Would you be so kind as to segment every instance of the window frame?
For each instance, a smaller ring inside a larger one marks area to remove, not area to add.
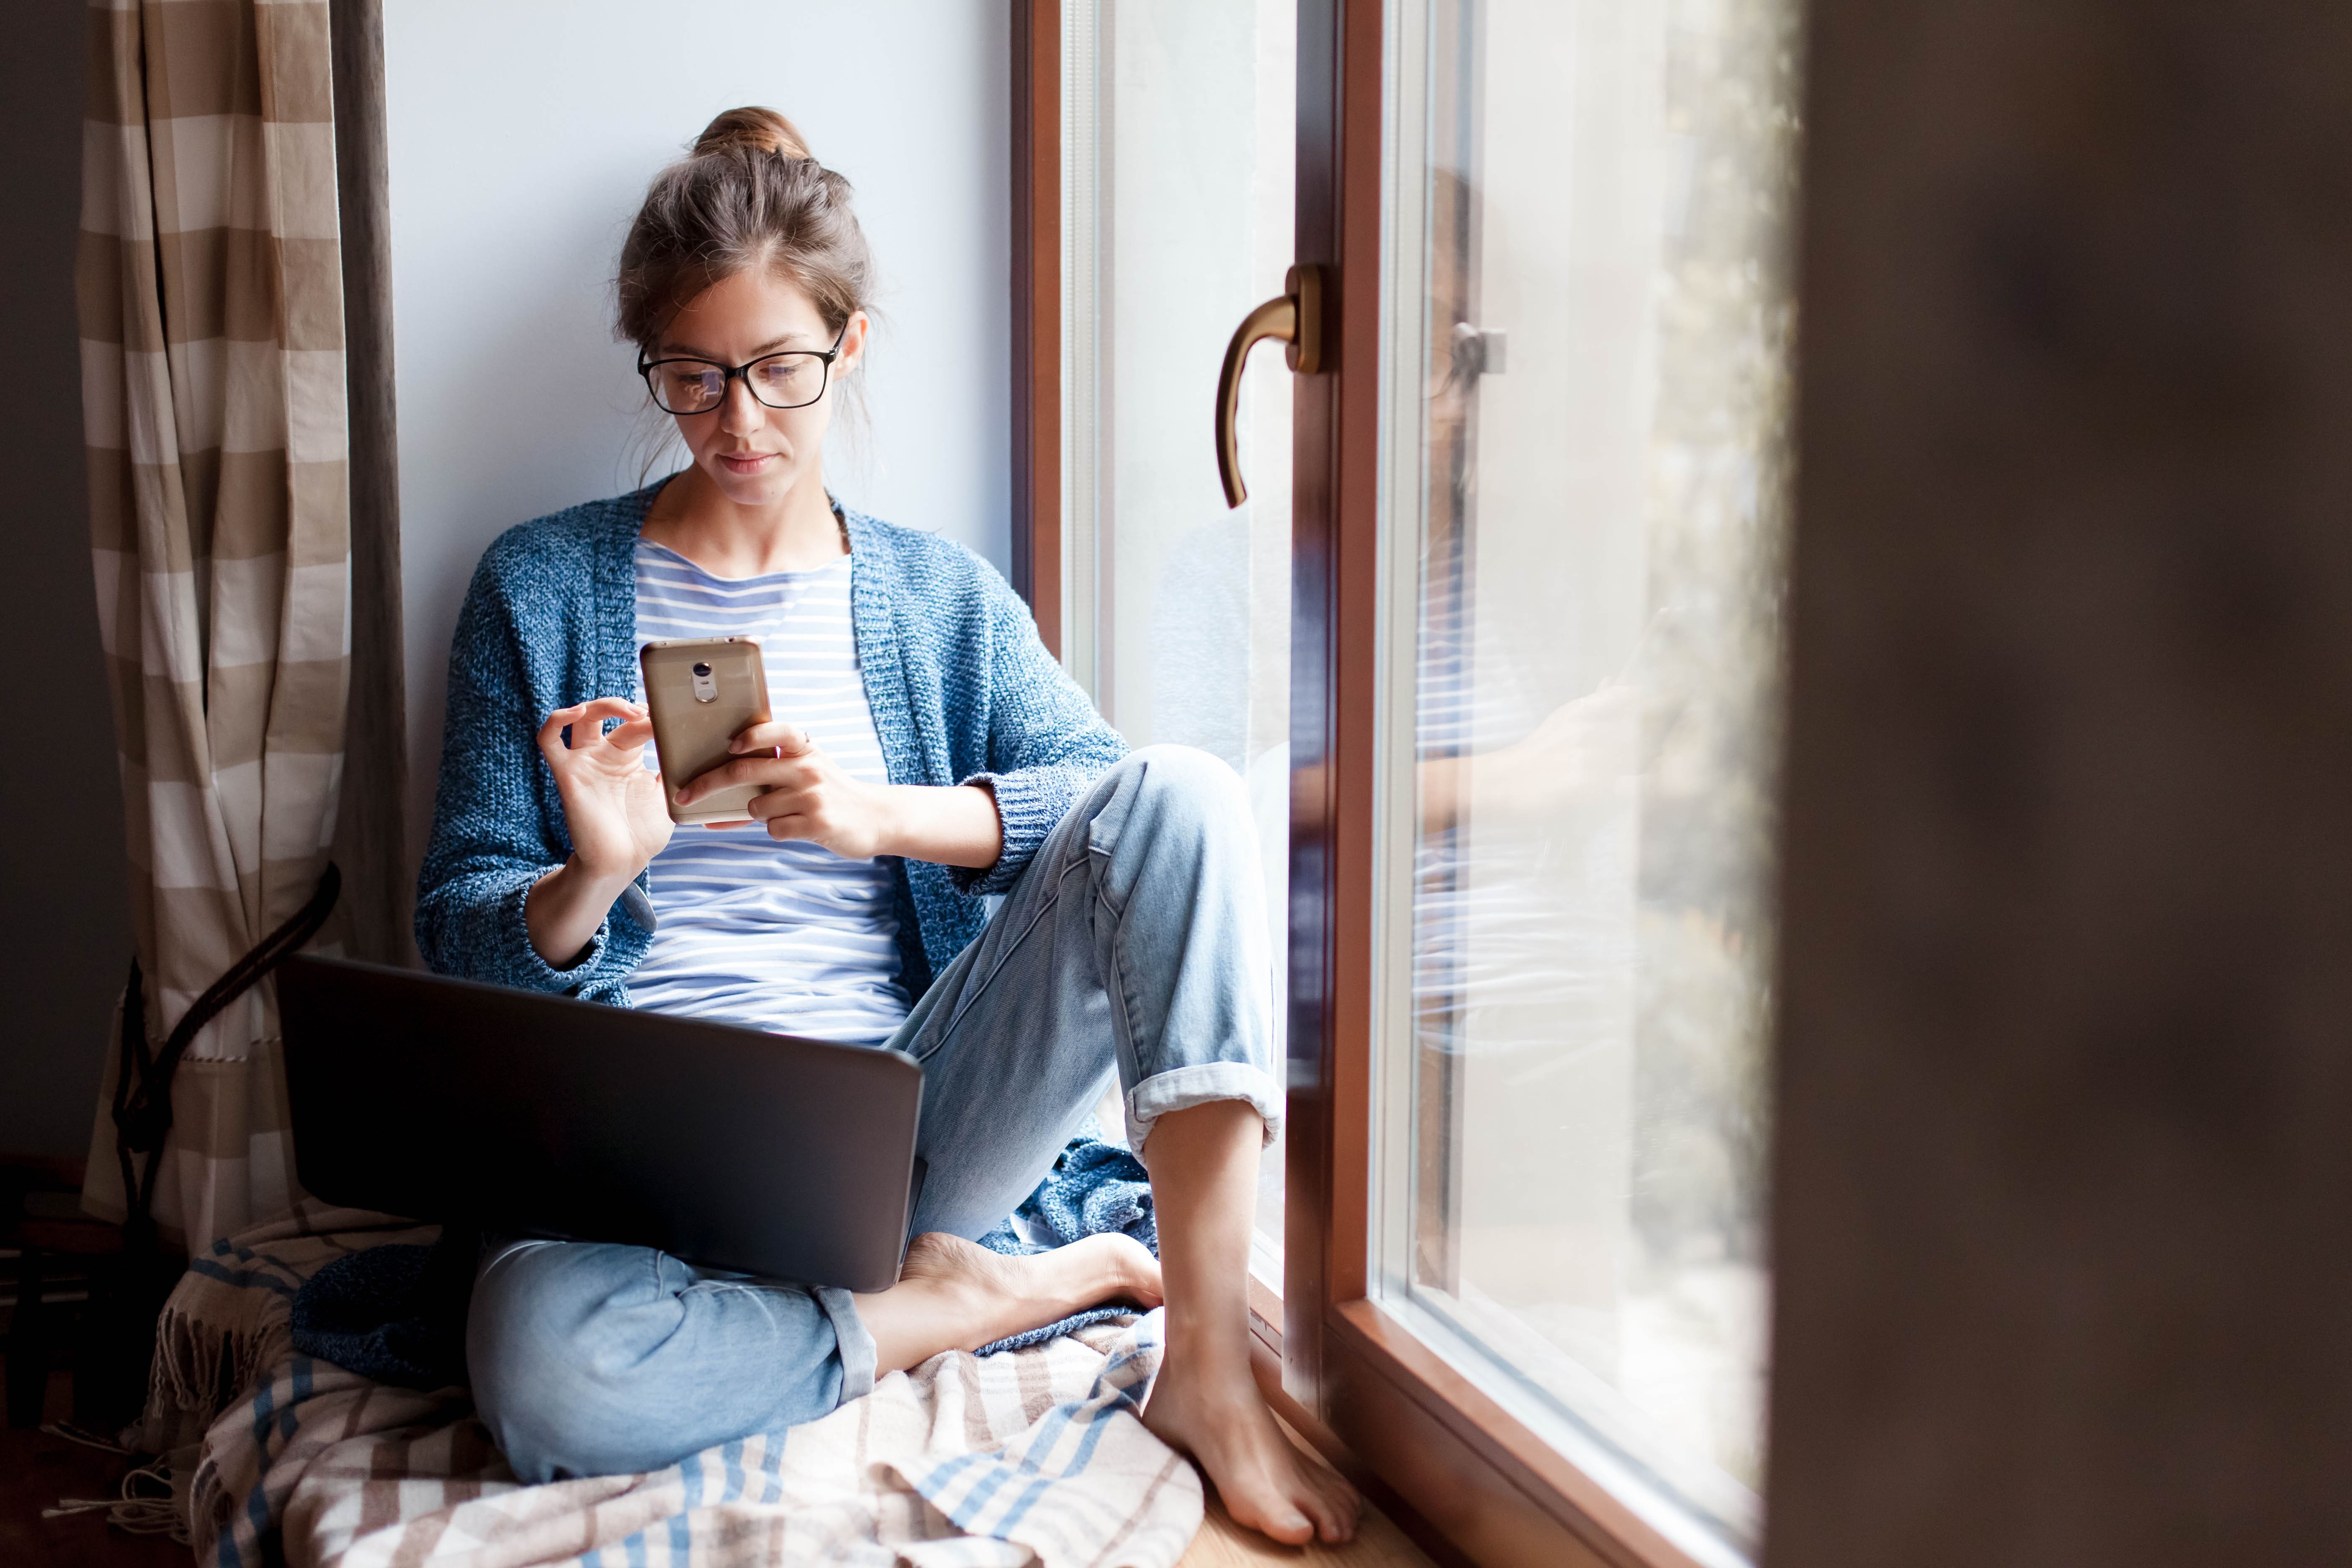
[[[1288,1069],[1284,1279],[1279,1296],[1253,1272],[1249,1292],[1259,1381],[1278,1412],[1435,1552],[1486,1563],[1603,1564],[1620,1568],[1718,1568],[1720,1553],[1695,1554],[1444,1359],[1370,1293],[1374,1058],[1378,741],[1384,391],[1381,351],[1391,23],[1385,0],[1298,0],[1297,260],[1326,268],[1326,370],[1294,383]],[[1012,0],[1013,574],[1050,650],[1063,654],[1061,209],[1062,7],[1056,0]]]
[[[1298,260],[1324,264],[1335,364],[1295,389],[1290,1071],[1283,1388],[1460,1552],[1481,1563],[1604,1563],[1695,1568],[1701,1563],[1424,1343],[1370,1292],[1377,979],[1381,644],[1384,398],[1381,357],[1391,20],[1382,0],[1302,0],[1299,10]]]
[[[1011,584],[1030,605],[1045,648],[1062,658],[1062,318],[1061,121],[1062,30],[1059,0],[1010,0],[1009,99],[1011,558]]]

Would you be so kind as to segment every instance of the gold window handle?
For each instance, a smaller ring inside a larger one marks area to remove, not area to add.
[[[1295,374],[1312,374],[1322,369],[1322,329],[1321,268],[1313,264],[1291,267],[1286,278],[1286,293],[1253,309],[1235,331],[1225,352],[1218,380],[1215,434],[1219,474],[1229,508],[1238,508],[1248,497],[1240,469],[1235,426],[1241,374],[1249,352],[1260,341],[1273,337],[1286,342],[1285,363]]]

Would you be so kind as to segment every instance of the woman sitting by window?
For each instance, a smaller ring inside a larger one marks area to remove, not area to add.
[[[486,1244],[474,1286],[467,1352],[479,1413],[524,1480],[654,1469],[715,1444],[811,1420],[947,1348],[972,1349],[1113,1299],[1167,1305],[1167,1355],[1143,1420],[1203,1466],[1235,1519],[1286,1542],[1348,1537],[1359,1506],[1351,1490],[1286,1442],[1251,1380],[1244,1279],[1259,1150],[1279,1121],[1262,898],[1241,785],[1223,763],[1181,748],[1128,749],[1041,646],[1029,614],[993,571],[961,546],[868,518],[831,500],[821,473],[832,384],[856,369],[867,343],[870,259],[844,179],[818,165],[781,115],[753,108],[724,113],[651,187],[621,257],[618,323],[694,460],[662,483],[511,529],[484,554],[454,642],[436,816],[418,894],[419,946],[438,972],[906,1051],[926,1068],[919,1152],[929,1164],[901,1283],[872,1296],[707,1273],[650,1248],[514,1237]],[[762,643],[777,720],[742,731],[730,761],[681,794],[757,784],[749,826],[672,831],[636,687],[642,641],[734,634]],[[1153,1189],[1161,1257],[1116,1235],[1018,1259],[974,1245],[1034,1189],[1114,1076]]]

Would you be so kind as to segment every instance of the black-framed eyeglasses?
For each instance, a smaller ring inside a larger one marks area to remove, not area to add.
[[[656,405],[672,415],[691,415],[714,411],[725,404],[730,382],[740,377],[757,402],[774,409],[789,409],[812,405],[823,397],[828,384],[831,365],[839,356],[847,324],[845,321],[832,347],[824,351],[795,350],[769,354],[732,368],[701,358],[678,357],[647,361],[641,354],[638,368]]]

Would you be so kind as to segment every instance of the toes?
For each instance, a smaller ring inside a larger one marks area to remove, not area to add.
[[[1306,1514],[1276,1500],[1270,1507],[1259,1500],[1239,1500],[1228,1496],[1223,1498],[1228,1514],[1241,1526],[1256,1531],[1286,1545],[1307,1545],[1318,1532],[1315,1522]]]
[[[1288,1545],[1302,1546],[1318,1539],[1338,1544],[1354,1537],[1360,1500],[1347,1480],[1291,1444],[1251,1387],[1249,1399],[1229,1405],[1212,1398],[1206,1410],[1193,1408],[1165,1369],[1145,1410],[1145,1422],[1157,1435],[1198,1460],[1235,1523]]]
[[[1345,1479],[1308,1461],[1301,1461],[1306,1494],[1298,1500],[1314,1521],[1316,1533],[1326,1542],[1341,1543],[1353,1538],[1360,1510],[1360,1498]]]
[[[1352,1506],[1338,1505],[1330,1499],[1318,1497],[1315,1507],[1316,1532],[1325,1542],[1335,1544],[1344,1543],[1353,1539],[1357,1526],[1357,1510]]]

